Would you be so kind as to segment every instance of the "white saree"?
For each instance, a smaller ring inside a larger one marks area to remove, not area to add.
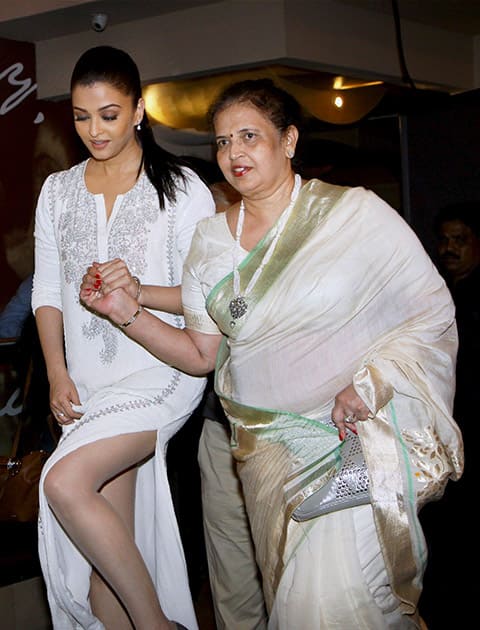
[[[313,179],[303,187],[275,252],[248,298],[248,312],[238,320],[231,319],[233,238],[222,214],[199,223],[184,271],[183,289],[186,326],[207,333],[225,334],[217,365],[216,386],[232,425],[232,447],[242,481],[268,608],[271,613],[270,628],[408,628],[417,625],[416,610],[426,558],[426,546],[416,513],[425,502],[440,497],[449,478],[458,479],[464,466],[461,435],[451,416],[457,339],[453,304],[446,286],[413,232],[398,214],[373,193],[361,188],[340,188]],[[323,423],[328,423],[336,394],[352,383],[375,417],[357,425],[370,475],[371,504],[327,515],[302,524],[289,518],[297,505],[316,488],[317,479],[331,474],[339,437]],[[241,285],[244,289],[272,239],[272,229],[240,264]],[[315,604],[291,577],[299,558],[310,565],[301,579],[316,584]],[[376,548],[365,554],[359,542],[373,522]],[[356,557],[334,555],[334,549],[357,548]],[[376,575],[384,574],[383,584],[375,586]],[[208,314],[202,302],[208,294]],[[340,573],[340,562],[349,568]]]

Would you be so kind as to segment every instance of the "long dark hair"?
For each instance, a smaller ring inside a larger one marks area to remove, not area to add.
[[[107,83],[125,94],[131,96],[135,108],[142,95],[141,82],[138,69],[134,61],[125,51],[109,46],[99,46],[91,48],[81,55],[74,68],[71,78],[70,87],[71,91],[77,85],[87,86],[97,82]],[[158,193],[160,208],[165,209],[165,197],[173,204],[176,199],[176,194],[179,180],[185,184],[185,174],[182,169],[183,161],[161,147],[156,142],[146,113],[145,111],[139,128],[135,132],[142,149],[142,160],[139,167],[137,179],[143,167],[152,184]]]

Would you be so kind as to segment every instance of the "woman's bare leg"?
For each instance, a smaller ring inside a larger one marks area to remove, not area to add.
[[[160,606],[154,586],[133,537],[131,521],[121,513],[128,501],[124,494],[118,510],[111,504],[108,498],[99,492],[110,481],[153,453],[155,446],[156,432],[152,431],[118,436],[102,440],[83,446],[63,458],[52,467],[45,479],[44,490],[51,507],[68,534],[102,577],[110,586],[128,613],[136,630],[169,630],[175,626],[166,619]],[[119,483],[106,492],[112,501],[117,492],[121,493],[123,484]],[[124,492],[131,493],[131,484],[125,483]]]
[[[107,629],[124,630],[133,630],[133,626],[125,609],[111,588],[93,567],[91,576],[89,597],[91,606],[95,615]],[[122,519],[134,538],[134,517],[135,491],[137,468],[133,467],[106,484],[101,490],[101,494],[106,498]]]
[[[93,568],[90,583],[90,590],[89,597],[93,613],[102,623],[107,630],[135,630],[126,611],[123,607],[114,593],[98,573]]]

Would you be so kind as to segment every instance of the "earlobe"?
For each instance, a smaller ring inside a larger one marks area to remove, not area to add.
[[[291,125],[288,129],[286,133],[286,154],[289,159],[294,158],[296,145],[298,138],[298,131],[295,126]]]
[[[134,124],[138,126],[141,125],[145,111],[145,103],[143,98],[138,99],[137,108],[137,115],[138,113],[137,122]]]
[[[289,137],[287,140],[286,145],[286,155],[288,159],[292,159],[294,157],[295,153],[295,147],[296,143],[291,141],[293,140]]]

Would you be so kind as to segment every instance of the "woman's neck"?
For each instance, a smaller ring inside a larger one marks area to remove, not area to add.
[[[255,221],[273,225],[278,218],[286,208],[290,202],[295,180],[295,173],[292,171],[288,176],[275,187],[266,193],[251,196],[247,195],[243,197],[246,220],[252,219]]]
[[[99,160],[93,157],[90,158],[90,167],[93,174],[94,171],[97,176],[103,176],[108,178],[115,177],[124,177],[138,172],[142,159],[142,149],[136,142],[135,145],[129,148],[125,148],[122,153],[106,160]]]

